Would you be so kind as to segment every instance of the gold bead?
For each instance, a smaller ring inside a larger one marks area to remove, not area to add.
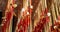
[[[17,6],[17,4],[14,4],[13,7],[16,8]]]
[[[30,8],[33,9],[33,6],[31,4]]]

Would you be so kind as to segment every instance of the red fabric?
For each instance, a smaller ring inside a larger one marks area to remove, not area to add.
[[[45,8],[45,12],[47,15],[48,12],[48,8]]]
[[[6,23],[2,23],[5,25],[1,28],[3,28],[3,31],[5,32],[4,29],[5,31],[8,26],[9,26],[11,17],[11,13],[9,11],[6,16],[7,18],[6,17],[6,21],[2,21]]]
[[[9,28],[11,18],[13,14],[13,8],[11,7],[9,12],[6,13],[6,21],[2,21],[4,22],[1,24],[5,24],[2,26],[2,32],[6,32],[6,28]]]
[[[41,15],[39,16],[41,16],[40,20],[37,25],[34,29],[34,31],[32,32],[42,32],[43,28],[44,30],[44,25],[50,21],[49,17],[47,15],[48,11],[47,7],[44,11],[42,11]],[[44,16],[44,17],[43,18],[43,16]]]
[[[6,32],[6,23],[4,23],[4,25],[2,27],[2,32]]]
[[[59,30],[58,30],[60,26],[60,23],[59,22],[55,20],[54,23],[55,21],[54,25],[53,25],[49,28],[51,28],[51,31],[55,32],[59,32]],[[57,26],[56,30],[55,28],[54,30],[54,26]]]
[[[50,20],[48,16],[46,16],[46,22],[48,23]]]
[[[31,15],[33,11],[32,10],[29,6],[28,9],[28,11]]]
[[[19,31],[23,31],[26,32],[28,30],[26,30],[28,27],[30,19],[29,16],[27,16],[23,19],[20,19],[20,21],[18,25],[18,29],[20,29]],[[23,29],[21,29],[20,30],[21,25]]]
[[[44,27],[44,25],[45,25],[47,21],[46,22],[46,18],[42,18],[44,19],[40,19],[40,20],[35,28],[34,32],[35,31],[36,32],[40,31],[41,32],[41,31]],[[37,29],[38,29],[38,30],[37,31]]]

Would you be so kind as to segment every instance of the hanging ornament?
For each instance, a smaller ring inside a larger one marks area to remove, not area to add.
[[[48,12],[47,15],[50,16],[52,15]]]
[[[58,28],[56,27],[58,26],[54,26],[54,29]]]
[[[27,15],[29,15],[29,12],[27,12]]]
[[[13,7],[16,8],[17,6],[17,4],[13,4]]]
[[[31,4],[30,8],[33,9],[33,6]]]

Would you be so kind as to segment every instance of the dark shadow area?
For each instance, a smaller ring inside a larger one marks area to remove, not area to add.
[[[15,16],[13,16],[13,21],[12,28],[12,32],[15,32],[17,22],[18,18]]]

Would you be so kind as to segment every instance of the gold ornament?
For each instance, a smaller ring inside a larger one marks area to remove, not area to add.
[[[33,6],[31,4],[30,8],[33,9]]]
[[[54,29],[58,28],[56,27],[58,26],[54,26]]]
[[[17,6],[17,4],[14,4],[13,7],[16,8]]]
[[[27,12],[27,15],[29,15],[29,12]]]
[[[49,16],[52,14],[48,13],[46,14]]]

